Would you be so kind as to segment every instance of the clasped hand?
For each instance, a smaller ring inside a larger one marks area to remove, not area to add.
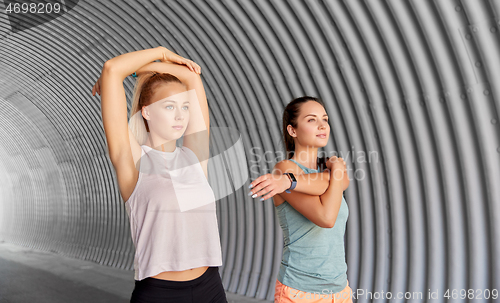
[[[342,188],[344,192],[348,187],[350,182],[347,171],[347,167],[345,162],[342,158],[334,156],[330,157],[327,157],[327,159],[326,163],[327,169],[324,170],[327,171],[331,171],[330,178],[334,178],[336,180],[342,180]]]

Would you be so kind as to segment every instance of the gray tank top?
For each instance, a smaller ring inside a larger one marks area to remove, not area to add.
[[[164,271],[180,271],[203,266],[222,266],[222,256],[216,212],[215,197],[197,157],[195,153],[186,147],[176,147],[175,152],[164,152],[153,149],[146,145],[141,145],[142,153],[140,163],[139,176],[135,189],[125,204],[130,223],[131,236],[136,250],[134,260],[135,280],[139,280],[156,275]]]
[[[283,231],[284,243],[282,258],[277,278],[281,283],[295,289],[310,293],[329,294],[341,292],[348,284],[344,245],[344,236],[349,213],[348,206],[343,195],[342,202],[333,228],[323,228],[316,225],[296,210],[286,201],[276,207],[276,211],[280,225]],[[298,165],[306,174],[319,172],[319,166],[316,170],[308,168],[292,159],[290,159]]]

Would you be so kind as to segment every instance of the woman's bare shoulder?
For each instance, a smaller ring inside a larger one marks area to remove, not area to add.
[[[303,172],[301,168],[293,161],[289,159],[285,159],[275,164],[274,168],[276,171],[276,173],[281,172],[281,173],[285,173],[302,174]]]

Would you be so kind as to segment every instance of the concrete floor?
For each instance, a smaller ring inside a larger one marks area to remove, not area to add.
[[[100,265],[94,262],[70,258],[53,253],[39,251],[9,243],[0,241],[0,303],[34,302],[43,303],[73,302],[71,303],[87,302],[98,303],[121,302],[128,303],[134,287],[134,271],[118,269]],[[271,302],[272,301],[257,300],[230,293],[225,293],[229,303]]]

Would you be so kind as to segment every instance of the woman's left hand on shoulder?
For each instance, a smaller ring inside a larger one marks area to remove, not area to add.
[[[342,158],[338,157],[331,157],[333,158],[327,157],[326,162],[326,166],[328,167],[324,170],[326,171],[330,171],[332,166],[332,162],[335,161],[335,158],[342,160],[344,164],[343,181],[342,186],[342,190],[345,191],[348,187],[350,183],[350,179],[349,179],[347,166],[345,162]],[[331,161],[329,160],[332,159]]]

